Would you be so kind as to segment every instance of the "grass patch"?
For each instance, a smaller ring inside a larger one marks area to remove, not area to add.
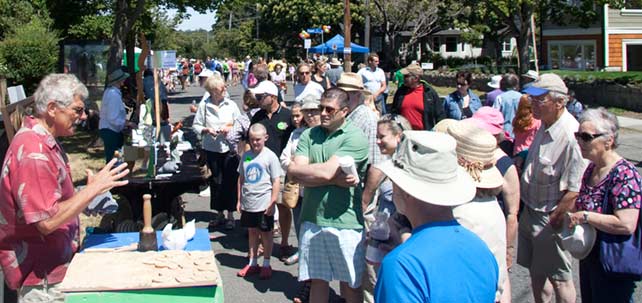
[[[642,72],[635,71],[629,72],[611,72],[589,71],[581,71],[559,70],[552,70],[548,71],[542,71],[542,73],[546,73],[551,72],[556,74],[560,76],[580,81],[607,80],[618,82],[624,81],[629,82],[634,82],[638,83],[642,82]]]
[[[102,144],[96,144],[96,141],[100,142],[97,132],[89,132],[81,130],[78,130],[74,136],[62,138],[61,142],[63,147],[69,158],[72,176],[75,186],[86,184],[86,168],[95,172],[103,168],[105,164],[104,159],[104,150]]]

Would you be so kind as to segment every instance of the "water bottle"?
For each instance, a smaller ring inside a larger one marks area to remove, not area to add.
[[[387,221],[390,216],[389,212],[385,209],[382,211],[380,211],[375,214],[375,222],[371,225],[369,233],[369,238],[367,242],[366,259],[369,263],[374,264],[380,264],[387,252],[379,248],[379,244],[385,242],[389,239],[390,235],[390,229],[388,225]]]

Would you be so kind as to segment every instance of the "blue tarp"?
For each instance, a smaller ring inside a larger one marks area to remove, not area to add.
[[[344,37],[338,34],[332,38],[324,43],[310,48],[308,51],[311,53],[343,53],[344,47]],[[351,53],[365,53],[370,52],[368,48],[351,42]]]

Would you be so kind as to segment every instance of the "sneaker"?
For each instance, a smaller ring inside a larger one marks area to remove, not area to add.
[[[210,188],[208,185],[208,187],[201,191],[199,194],[200,197],[210,197]]]
[[[284,264],[287,265],[293,265],[299,262],[299,256],[298,252],[294,254],[286,259],[285,258]]]
[[[261,267],[257,266],[250,266],[249,264],[247,265],[237,273],[237,276],[242,277],[246,277],[251,275],[256,274],[260,272],[262,275],[263,271]]]
[[[272,270],[271,266],[265,266],[260,268],[260,276],[259,274],[260,279],[265,280],[270,279],[272,275]]]

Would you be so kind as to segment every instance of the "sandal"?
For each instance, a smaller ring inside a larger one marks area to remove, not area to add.
[[[308,281],[310,280],[302,282],[304,283],[298,294],[293,298],[293,302],[296,303],[305,303],[309,301],[310,290],[311,286],[311,281]]]
[[[298,252],[294,254],[286,259],[285,258],[284,264],[287,265],[293,265],[299,262],[299,256]]]

